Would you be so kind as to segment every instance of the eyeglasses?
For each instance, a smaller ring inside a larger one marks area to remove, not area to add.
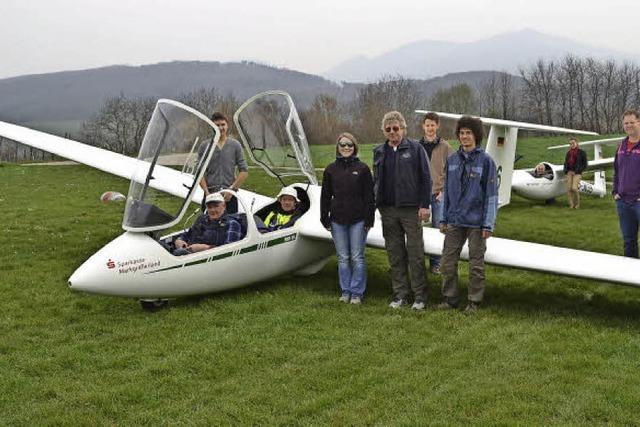
[[[338,143],[339,147],[344,148],[353,148],[354,146],[354,144],[350,142],[342,142]]]
[[[391,127],[387,127],[384,129],[386,133],[390,133],[391,131],[396,132],[397,132],[401,129],[399,128],[401,127],[395,126]]]

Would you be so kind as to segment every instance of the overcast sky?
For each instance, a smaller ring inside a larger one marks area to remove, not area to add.
[[[347,0],[229,0],[225,1],[171,0],[0,0],[0,78],[26,74],[89,68],[115,64],[137,65],[174,60],[206,60],[229,61],[247,59],[307,72],[319,74],[356,55],[375,56],[410,42],[425,39],[464,42],[486,38],[500,33],[530,28],[552,35],[565,36],[589,45],[614,49],[622,52],[640,54],[640,7],[636,1],[618,0],[597,1],[521,0],[430,1],[388,0],[351,1]]]

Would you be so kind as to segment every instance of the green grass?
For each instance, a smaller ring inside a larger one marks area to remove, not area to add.
[[[65,281],[90,254],[121,233],[122,204],[102,204],[97,199],[104,190],[127,191],[128,182],[80,166],[28,167],[0,165],[0,221],[3,249],[0,253],[0,425],[225,425],[250,424],[307,425],[526,424],[530,425],[639,424],[637,405],[640,340],[640,290],[591,281],[488,266],[486,304],[477,315],[468,317],[456,312],[391,312],[386,306],[390,294],[387,258],[382,250],[367,251],[369,279],[366,302],[361,308],[339,304],[335,260],[313,278],[288,276],[232,292],[173,301],[170,309],[151,314],[141,311],[135,300],[71,293]],[[580,211],[566,209],[562,197],[556,205],[545,206],[514,197],[512,204],[499,212],[498,236],[620,254],[621,242],[612,200],[583,197]],[[252,169],[247,187],[275,194],[278,185]],[[333,147],[313,147],[317,167],[329,163]],[[430,298],[438,300],[438,280],[430,275]],[[466,284],[467,266],[463,262],[461,282]],[[530,153],[544,156],[534,143]],[[370,147],[362,147],[363,158],[370,153]]]

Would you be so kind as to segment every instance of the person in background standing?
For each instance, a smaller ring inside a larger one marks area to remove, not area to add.
[[[431,179],[432,183],[431,200],[431,226],[434,228],[439,228],[439,223],[442,213],[442,204],[444,180],[444,170],[446,161],[449,155],[454,151],[447,141],[440,137],[437,132],[439,127],[439,116],[433,112],[429,112],[423,117],[422,127],[424,134],[423,138],[419,142],[425,150],[431,167]],[[436,255],[430,255],[430,271],[434,274],[440,274],[440,263],[441,257]]]

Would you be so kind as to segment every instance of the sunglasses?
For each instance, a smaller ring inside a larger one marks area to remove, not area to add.
[[[354,146],[354,144],[350,142],[342,142],[338,143],[339,147],[344,148],[353,148]]]
[[[397,132],[401,129],[399,128],[401,127],[395,126],[391,127],[387,127],[383,130],[385,130],[385,132],[390,133],[391,131],[396,132]]]

